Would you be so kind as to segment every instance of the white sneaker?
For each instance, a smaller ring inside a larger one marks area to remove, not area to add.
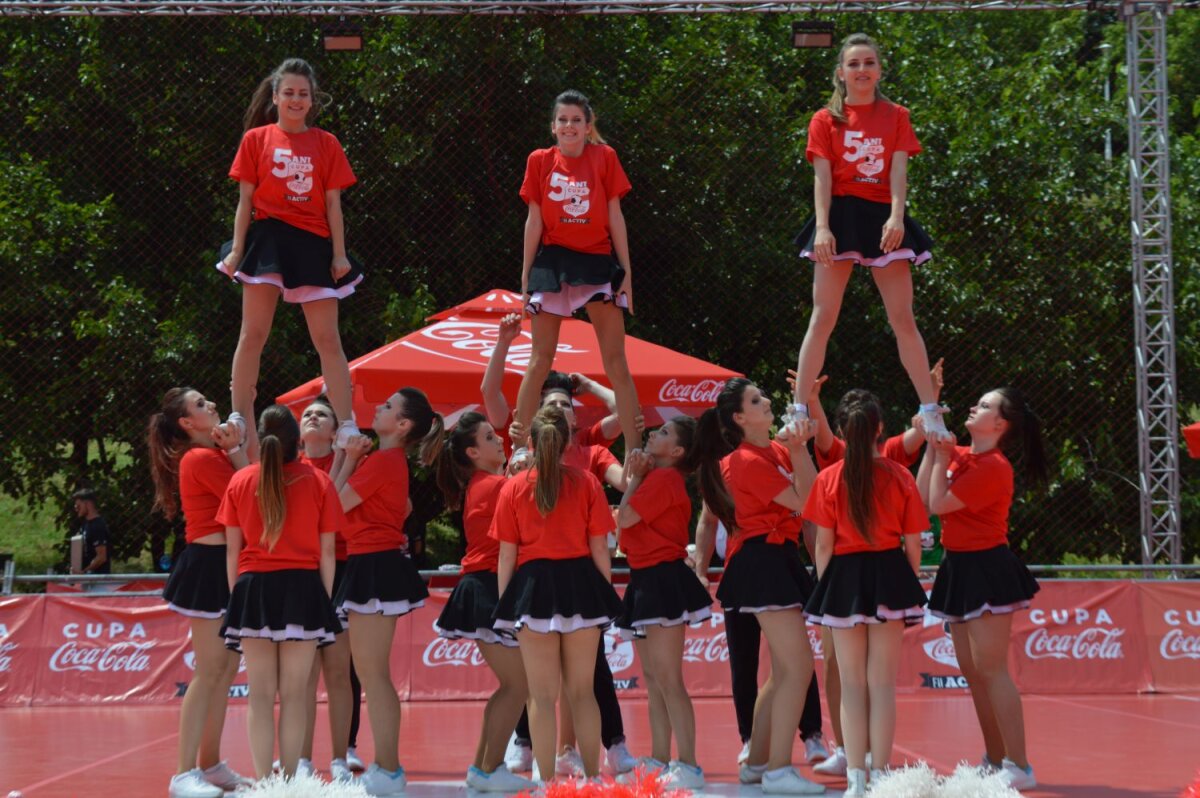
[[[763,794],[804,795],[824,794],[825,790],[824,786],[811,781],[800,775],[792,766],[778,770],[765,772],[762,777],[761,786]]]
[[[665,776],[664,788],[668,790],[680,790],[699,791],[705,788],[705,780],[702,769],[698,766],[690,765],[674,759],[670,764]]]
[[[766,764],[760,765],[752,765],[747,762],[739,765],[739,782],[743,784],[756,784],[762,782],[763,775],[767,768]]]
[[[580,777],[585,775],[582,759],[578,751],[573,746],[566,746],[564,752],[556,756],[555,765],[555,772],[557,776],[574,777]]]
[[[623,740],[606,749],[606,762],[609,769],[613,774],[617,774],[626,773],[634,769],[638,762],[629,752],[625,742]]]
[[[615,781],[622,784],[633,784],[637,783],[641,774],[657,776],[666,778],[669,765],[653,757],[638,757],[635,762],[635,767],[631,771],[617,775]]]
[[[388,771],[373,763],[367,769],[361,778],[359,783],[369,796],[383,796],[404,795],[406,788],[406,777],[403,767],[398,768],[394,773]]]
[[[512,794],[532,789],[536,787],[534,782],[510,772],[505,764],[501,764],[490,774],[472,765],[467,772],[466,787],[482,792],[505,793]]]
[[[295,775],[298,777],[310,777],[315,775],[315,771],[311,759],[301,757],[298,761]]]
[[[350,783],[353,779],[353,773],[346,759],[331,759],[330,770],[331,780],[335,783]]]
[[[510,772],[522,772],[531,770],[533,759],[532,747],[525,741],[520,741],[514,733],[510,738],[505,755],[504,762]]]
[[[344,449],[348,443],[351,437],[361,434],[360,430],[352,419],[345,419],[339,423],[336,433],[334,444],[334,448],[340,449]]]
[[[823,736],[818,732],[807,739],[803,741],[806,754],[806,762],[811,763],[827,759],[830,755],[824,743]]]
[[[954,438],[953,434],[949,432],[945,424],[941,408],[935,407],[926,409],[922,406],[917,409],[927,433],[932,432],[938,433],[942,437],[946,439]]]
[[[366,765],[363,761],[357,754],[355,747],[348,747],[345,760],[351,771],[360,773],[366,770]]]
[[[750,742],[746,740],[737,758],[737,763],[739,766],[748,762],[750,751]]]
[[[866,795],[867,785],[867,772],[862,769],[849,769],[846,774],[847,778],[847,788],[844,794],[847,798],[858,798]]]
[[[1010,759],[1005,757],[1002,763],[1001,771],[1005,779],[1012,788],[1019,790],[1024,790],[1036,787],[1037,783],[1032,766],[1023,769]]]
[[[992,773],[1001,770],[1001,765],[998,764],[992,761],[985,752],[981,758],[979,767],[988,773]]]
[[[844,748],[841,746],[837,746],[832,754],[828,756],[825,760],[813,766],[814,773],[831,776],[846,776],[848,765]]]
[[[203,778],[211,784],[220,788],[225,791],[233,791],[239,788],[254,785],[253,780],[243,776],[230,768],[226,761],[222,761],[215,765],[203,771]]]
[[[206,780],[203,771],[197,767],[189,771],[173,776],[170,781],[169,790],[169,798],[223,798],[224,790]]]
[[[871,768],[869,776],[869,783],[873,784],[886,775],[887,771],[886,769],[881,769]]]

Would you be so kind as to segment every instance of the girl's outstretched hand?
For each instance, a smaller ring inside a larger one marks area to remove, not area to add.
[[[522,315],[517,313],[510,313],[503,316],[499,323],[497,339],[499,343],[511,343],[520,334]]]

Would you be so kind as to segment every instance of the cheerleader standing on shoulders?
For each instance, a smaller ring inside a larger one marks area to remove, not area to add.
[[[226,527],[216,519],[217,509],[236,470],[247,465],[246,454],[237,443],[240,434],[228,424],[222,425],[214,404],[191,388],[173,388],[164,395],[160,412],[150,418],[148,433],[151,473],[155,487],[155,507],[171,520],[182,511],[186,520],[186,547],[177,558],[162,595],[171,609],[188,618],[195,657],[194,674],[186,690],[180,712],[178,773],[170,780],[170,798],[219,798],[225,791],[249,783],[219,758],[229,690],[238,670],[239,656],[225,648],[218,633],[229,601],[229,590],[226,575]]]
[[[306,687],[317,647],[331,645],[341,628],[330,600],[334,570],[334,534],[347,523],[331,481],[325,473],[298,461],[299,427],[292,413],[284,406],[274,405],[264,410],[258,425],[262,461],[244,468],[232,478],[216,518],[226,526],[228,581],[232,592],[222,633],[229,648],[241,648],[245,657],[249,686],[248,725],[251,751],[258,779],[271,774],[276,741],[275,702],[279,697],[278,745],[283,774],[295,775],[305,732]]]
[[[1047,465],[1039,420],[1017,389],[1006,387],[987,392],[971,410],[965,425],[972,441],[968,448],[932,437],[917,477],[929,510],[941,517],[944,554],[930,597],[930,612],[948,621],[957,659],[969,685],[986,746],[984,765],[1002,769],[1014,789],[1030,789],[1037,783],[1027,758],[1021,697],[1007,669],[1013,612],[1027,608],[1039,588],[1037,582],[1007,544],[1008,518],[1013,496],[1014,472],[1006,451],[1020,457],[1025,484],[1040,488],[1047,480]]]
[[[423,391],[405,386],[377,408],[372,427],[379,438],[379,450],[367,455],[372,443],[364,436],[353,437],[346,448],[345,461],[335,478],[348,519],[346,534],[349,554],[344,578],[334,602],[348,623],[352,656],[366,693],[375,748],[375,761],[359,781],[370,796],[403,794],[407,777],[399,763],[400,702],[391,678],[390,659],[396,619],[422,606],[429,594],[417,570],[403,550],[405,546],[404,521],[410,511],[408,449],[417,446],[422,464],[432,464],[442,447],[443,418],[433,410]]]
[[[814,168],[814,214],[796,238],[801,257],[813,261],[813,311],[798,357],[793,415],[807,416],[808,410],[803,394],[820,374],[829,340],[836,324],[846,286],[856,263],[868,266],[886,308],[889,323],[896,336],[901,362],[916,390],[927,431],[947,434],[930,381],[928,355],[913,313],[912,266],[928,261],[933,243],[923,228],[906,213],[908,159],[922,150],[910,123],[908,109],[888,100],[878,89],[882,73],[879,45],[866,34],[856,33],[844,39],[833,75],[834,92],[826,106],[815,113],[810,123],[806,156]]]
[[[866,754],[871,751],[874,779],[890,761],[896,721],[895,688],[904,624],[922,618],[926,597],[917,577],[920,563],[920,534],[929,524],[914,478],[905,467],[882,456],[878,448],[883,436],[882,412],[877,400],[868,396],[848,404],[842,429],[846,437],[844,458],[818,473],[803,514],[817,526],[816,559],[819,582],[804,610],[810,620],[832,628],[841,686],[840,703],[842,739],[848,762],[848,796],[866,795]]]
[[[222,247],[217,269],[244,285],[241,330],[233,361],[231,391],[236,420],[247,433],[252,460],[257,446],[242,417],[253,417],[253,405],[262,352],[270,332],[278,299],[301,305],[335,412],[342,421],[336,444],[341,448],[357,430],[352,419],[351,380],[338,329],[338,301],[351,294],[363,277],[360,268],[347,257],[340,192],[357,181],[337,137],[312,125],[330,97],[320,92],[313,67],[301,58],[287,59],[258,85],[244,117],[244,134],[229,174],[240,186],[232,239]]]
[[[540,389],[553,364],[562,320],[584,306],[595,329],[606,373],[614,390],[627,455],[641,447],[641,436],[635,421],[640,411],[635,386],[626,361],[624,311],[633,312],[632,276],[626,228],[620,201],[632,188],[614,150],[601,138],[589,100],[577,91],[565,91],[555,99],[550,127],[557,145],[530,153],[520,195],[529,208],[524,234],[521,288],[527,310],[532,316],[532,345],[529,362],[518,393],[515,420],[526,429],[537,408]]]
[[[652,737],[652,756],[642,761],[643,767],[665,773],[667,788],[699,790],[706,784],[695,754],[696,733],[694,710],[684,682],[682,666],[686,623],[697,623],[711,616],[711,596],[686,563],[692,505],[686,490],[683,472],[694,443],[696,421],[683,415],[661,426],[649,436],[645,451],[630,460],[630,477],[617,514],[621,547],[630,562],[630,579],[624,598],[625,611],[617,625],[634,638],[647,686]],[[672,732],[676,740],[678,759],[670,760]]]
[[[805,703],[805,696],[813,674],[813,658],[801,609],[812,591],[812,580],[800,558],[798,542],[802,521],[800,515],[816,472],[806,447],[814,428],[809,419],[798,419],[777,440],[771,440],[772,413],[769,399],[749,379],[730,379],[717,397],[716,407],[705,411],[699,422],[696,441],[701,492],[707,508],[733,532],[727,548],[726,567],[716,596],[727,612],[754,613],[767,640],[772,670],[756,701],[748,761],[739,768],[742,783],[761,783],[764,794],[820,794],[825,788],[804,778],[792,766],[792,743]]]
[[[498,576],[500,599],[496,612],[496,629],[515,629],[530,689],[530,726],[537,771],[545,781],[555,772],[556,703],[561,689],[570,704],[585,775],[597,777],[600,739],[600,719],[593,686],[596,653],[602,630],[623,612],[620,599],[612,588],[607,534],[614,529],[613,517],[598,480],[592,474],[561,464],[570,435],[567,419],[560,409],[546,406],[533,419],[531,439],[535,467],[509,480],[500,493],[491,534],[500,541]]]
[[[332,753],[330,775],[336,781],[349,781],[352,777],[351,766],[348,762],[348,744],[356,736],[361,687],[353,671],[348,640],[346,634],[338,634],[334,643],[318,650],[307,688],[308,706],[306,733],[297,772],[310,775],[313,771],[312,760],[314,733],[317,713],[316,698],[319,677],[323,674],[326,689]],[[301,436],[300,461],[329,474],[335,467],[335,461],[344,455],[344,450],[333,448],[338,422],[331,405],[322,396],[303,409],[300,420]],[[348,554],[344,534],[339,530],[335,537],[335,572],[333,590],[335,596],[343,578]]]
[[[437,479],[449,509],[462,511],[467,547],[461,563],[460,578],[435,626],[440,636],[448,639],[472,639],[500,684],[486,704],[475,758],[467,773],[466,786],[479,791],[513,793],[535,787],[533,782],[511,773],[503,762],[509,734],[523,710],[529,692],[521,656],[515,638],[495,632],[492,619],[499,599],[497,576],[500,543],[487,535],[494,517],[499,493],[507,481],[504,475],[505,454],[502,440],[489,422],[480,413],[470,412],[461,415],[437,460]]]

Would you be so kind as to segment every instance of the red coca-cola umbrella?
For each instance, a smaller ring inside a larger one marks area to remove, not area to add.
[[[369,427],[376,407],[402,386],[416,386],[426,392],[437,411],[443,414],[450,424],[461,413],[481,407],[480,382],[496,340],[498,323],[503,314],[520,311],[520,296],[509,291],[494,290],[428,318],[431,324],[350,362],[355,418],[360,427]],[[678,414],[698,415],[712,404],[725,381],[739,373],[633,337],[626,337],[626,352],[647,424],[653,426]],[[562,323],[554,369],[579,373],[609,385],[591,324],[570,318]],[[529,357],[532,342],[528,318],[523,321],[521,335],[511,344],[506,363],[503,391],[513,404]],[[276,399],[297,413],[324,390],[322,378],[312,379]],[[587,425],[607,412],[592,396],[586,394],[576,406],[579,423]]]

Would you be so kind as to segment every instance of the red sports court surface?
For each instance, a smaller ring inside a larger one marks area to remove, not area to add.
[[[1200,770],[1200,697],[1175,695],[1059,696],[1025,696],[1030,755],[1042,786],[1027,795],[1099,798],[1135,796],[1176,797]],[[19,789],[27,798],[78,798],[83,795],[122,798],[163,798],[175,759],[177,706],[118,705],[103,707],[0,708],[0,796]],[[447,798],[464,794],[461,780],[475,747],[482,702],[405,703],[400,756],[409,774],[409,794],[415,798]],[[983,748],[967,694],[898,697],[897,747],[892,763],[923,758],[941,772],[950,772],[959,760],[978,761]],[[736,786],[735,759],[739,747],[731,702],[727,699],[700,699],[696,703],[699,734],[698,756],[711,784],[707,794],[759,796],[758,788]],[[251,773],[243,705],[231,707],[224,737],[224,755],[239,772]],[[622,705],[630,750],[636,755],[649,754],[644,700],[623,700]],[[315,761],[319,768],[328,766],[329,750],[323,704],[319,708]],[[365,714],[359,751],[365,760],[372,749]],[[834,796],[840,795],[845,781],[818,777]]]

